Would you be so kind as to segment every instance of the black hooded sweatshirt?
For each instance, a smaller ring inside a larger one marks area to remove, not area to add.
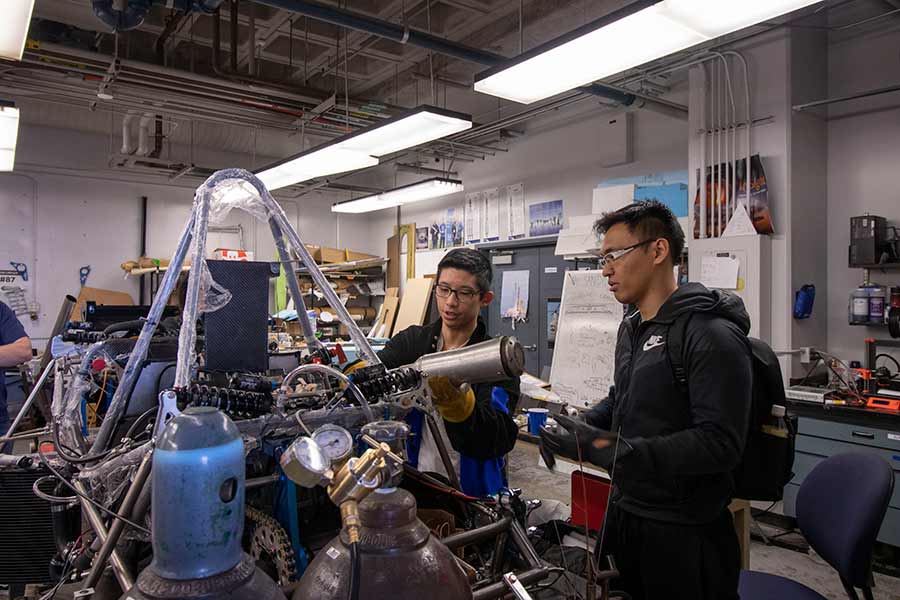
[[[588,424],[620,434],[634,449],[616,461],[613,500],[621,509],[642,517],[679,524],[702,524],[712,522],[729,504],[733,490],[732,471],[739,463],[745,445],[751,401],[752,371],[750,348],[746,337],[751,324],[741,298],[694,283],[682,286],[670,296],[653,319],[642,323],[639,311],[624,319],[619,329],[615,359],[614,385],[608,397],[584,415]],[[667,335],[677,317],[693,312],[685,332],[682,361],[687,375],[687,394],[676,384],[666,343]]]

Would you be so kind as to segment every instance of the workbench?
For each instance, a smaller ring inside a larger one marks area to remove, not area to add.
[[[833,455],[846,452],[863,452],[876,454],[890,464],[894,472],[895,485],[884,520],[877,539],[881,542],[900,547],[900,412],[835,405],[824,405],[788,400],[788,409],[798,416],[798,432],[795,449],[794,476],[784,492],[784,513],[789,516],[796,517],[796,499],[800,486],[808,473],[821,461]]]

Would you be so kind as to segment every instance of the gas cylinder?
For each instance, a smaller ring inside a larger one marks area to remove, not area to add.
[[[378,489],[359,504],[359,513],[361,521],[360,543],[360,600],[382,600],[388,598],[395,600],[470,600],[473,595],[464,573],[449,550],[433,536],[427,526],[418,519],[415,499],[408,491],[395,488]],[[347,600],[349,591],[350,556],[346,534],[343,532],[318,553],[305,572],[291,600]]]
[[[283,600],[284,596],[275,582],[255,567],[255,563],[241,548],[244,514],[245,468],[243,442],[235,425],[228,416],[212,407],[191,407],[169,422],[159,440],[153,456],[151,513],[153,558],[151,564],[139,575],[135,586],[123,596],[135,600],[194,598],[202,596],[206,600],[230,599]]]

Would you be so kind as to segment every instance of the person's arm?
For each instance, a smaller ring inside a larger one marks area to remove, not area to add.
[[[616,405],[615,390],[615,386],[610,386],[607,397],[602,400],[584,413],[583,420],[587,423],[597,428],[609,431],[612,426],[612,417]]]
[[[32,346],[29,338],[24,336],[11,343],[0,346],[0,368],[13,367],[28,361],[32,358]]]
[[[511,416],[493,406],[492,395],[494,385],[482,384],[475,387],[475,402],[471,415],[459,422],[444,420],[445,427],[452,446],[457,452],[479,460],[486,460],[503,456],[512,450],[517,440],[518,428]],[[519,393],[519,382],[517,378],[496,385],[511,395]]]
[[[669,435],[626,439],[634,450],[621,460],[627,468],[667,478],[729,472],[737,466],[743,453],[750,412],[752,388],[752,367],[749,347],[745,336],[734,324],[718,319],[698,323],[695,318],[696,327],[692,328],[687,344],[686,364],[692,426]]]

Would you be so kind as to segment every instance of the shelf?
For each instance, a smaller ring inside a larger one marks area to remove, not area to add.
[[[860,269],[877,270],[900,269],[900,262],[893,262],[891,263],[887,263],[867,265],[849,265],[848,268]]]
[[[868,322],[864,323],[848,323],[848,325],[853,326],[858,326],[879,327],[886,327],[889,325],[886,323],[881,323]]]

